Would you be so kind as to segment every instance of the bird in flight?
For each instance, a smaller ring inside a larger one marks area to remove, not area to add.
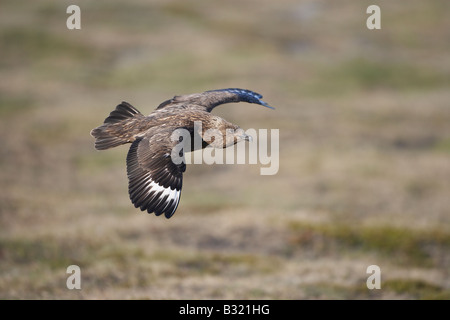
[[[203,148],[209,145],[218,148],[225,148],[244,140],[250,141],[251,137],[245,134],[242,129],[220,117],[210,114],[217,105],[235,102],[244,102],[258,104],[273,109],[275,109],[262,100],[262,95],[249,90],[234,88],[207,91],[174,97],[161,103],[151,114],[145,116],[129,103],[123,102],[116,107],[104,121],[102,125],[92,130],[91,134],[95,139],[95,149],[104,150],[124,144],[131,143],[126,160],[127,166],[128,186],[130,198],[135,207],[158,216],[164,213],[166,218],[170,218],[175,212],[179,204],[182,186],[183,173],[186,169],[185,161],[174,161],[174,150],[184,138],[174,139],[173,135],[176,130],[183,129],[190,133],[191,141],[183,141],[190,147],[189,151],[193,151],[196,144],[192,142],[195,137],[203,137],[203,133],[210,129],[217,130],[224,138],[211,141],[203,140],[198,149]],[[184,160],[183,148],[176,156],[180,156]],[[201,122],[200,128],[194,124]]]

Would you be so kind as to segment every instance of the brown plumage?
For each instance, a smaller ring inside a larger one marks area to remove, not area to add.
[[[262,100],[262,96],[249,90],[230,88],[209,91],[187,95],[177,96],[160,104],[150,115],[145,116],[127,102],[123,102],[116,107],[105,120],[102,125],[92,130],[91,134],[95,139],[95,148],[100,151],[124,144],[131,143],[127,158],[127,173],[129,181],[129,192],[130,198],[135,207],[157,215],[165,214],[166,218],[170,218],[176,210],[179,203],[182,185],[182,175],[186,168],[184,161],[180,163],[172,159],[171,155],[179,140],[173,140],[172,135],[176,129],[186,129],[193,140],[196,134],[202,136],[208,129],[216,129],[225,137],[216,141],[202,141],[201,149],[209,144],[215,147],[224,148],[243,140],[248,140],[252,138],[244,134],[242,129],[220,117],[210,114],[211,110],[221,104],[233,102],[245,102],[258,104],[274,109]],[[202,132],[198,132],[198,127],[193,124],[200,120]],[[231,136],[224,133],[233,132]],[[192,151],[194,145],[190,143]],[[181,158],[185,155],[180,153]]]

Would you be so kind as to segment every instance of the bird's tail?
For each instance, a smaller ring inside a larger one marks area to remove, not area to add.
[[[96,128],[91,131],[91,136],[95,137],[95,148],[98,150],[104,150],[135,141],[135,135],[139,132],[139,121],[146,117],[130,104],[126,102],[123,102],[117,106],[104,121],[103,125]]]

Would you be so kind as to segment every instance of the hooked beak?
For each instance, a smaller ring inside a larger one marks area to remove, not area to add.
[[[245,140],[249,142],[252,142],[253,140],[252,136],[245,134],[241,137],[243,137],[243,140]]]

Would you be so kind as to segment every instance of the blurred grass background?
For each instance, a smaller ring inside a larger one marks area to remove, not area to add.
[[[450,3],[446,1],[332,1],[209,1],[203,0],[57,1],[0,1],[0,258],[0,299],[450,299],[450,104]],[[161,102],[171,96],[227,87],[241,87],[260,92],[275,111],[248,104],[229,105],[216,109],[215,113],[244,128],[280,129],[280,170],[275,176],[261,176],[256,165],[192,165],[187,168],[180,206],[172,220],[145,214],[134,208],[128,199],[125,161],[127,146],[97,153],[89,130],[99,125],[118,103],[125,99],[147,115]],[[66,268],[73,263],[81,267],[82,290],[66,289]],[[366,8],[373,3],[381,7],[381,30],[366,29]],[[381,290],[366,289],[366,268],[374,263],[381,268]],[[67,8],[71,3],[81,6],[81,30],[66,29]]]

